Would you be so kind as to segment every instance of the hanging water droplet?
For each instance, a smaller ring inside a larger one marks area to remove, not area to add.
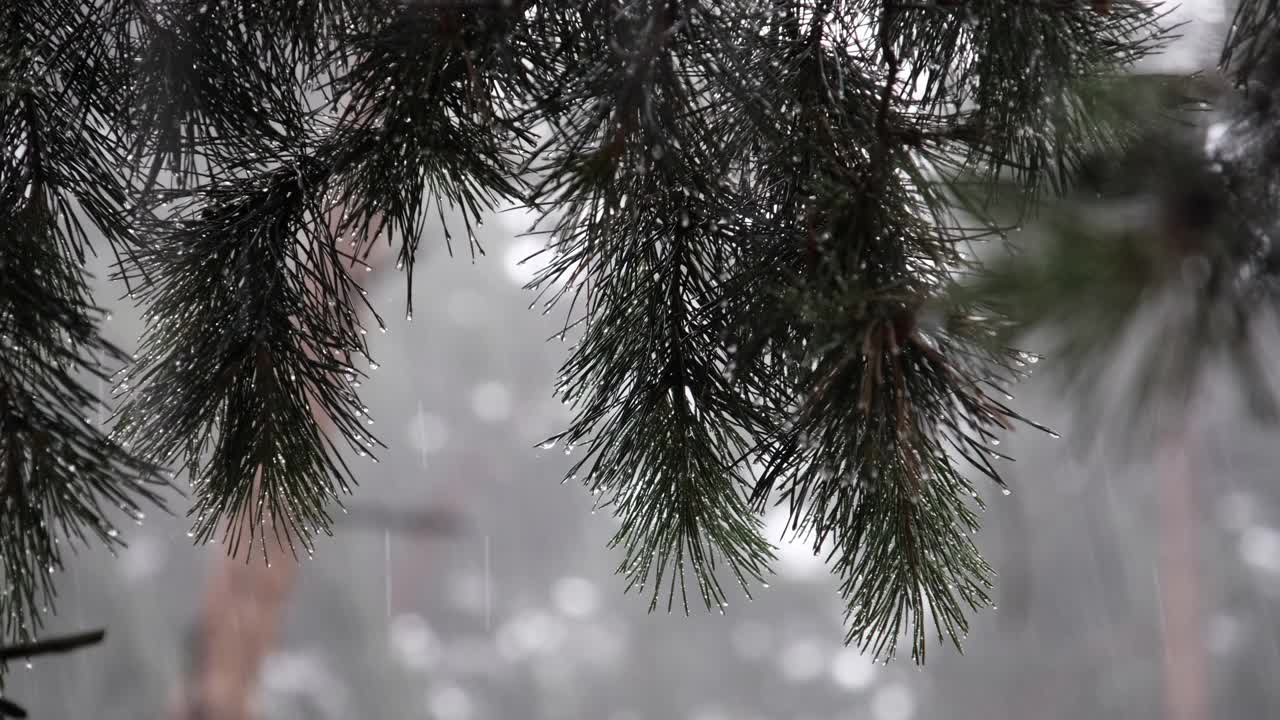
[[[1002,495],[1007,496],[1011,495],[1011,490],[1008,488],[1002,488]]]
[[[549,439],[540,444],[538,448],[545,449],[551,449],[555,447],[557,443],[557,439]]]

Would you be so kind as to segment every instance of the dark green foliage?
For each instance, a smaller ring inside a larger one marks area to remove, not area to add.
[[[575,424],[559,439],[568,447],[587,444],[572,472],[587,472],[586,482],[624,521],[613,541],[626,549],[620,568],[635,588],[653,584],[652,608],[664,592],[669,610],[679,587],[681,607],[688,609],[684,572],[691,569],[706,607],[723,605],[727,598],[711,570],[724,563],[739,582],[760,578],[772,553],[739,489],[733,460],[747,451],[748,429],[758,425],[762,415],[749,396],[736,390],[724,370],[730,359],[724,340],[728,313],[720,282],[735,264],[736,246],[746,228],[733,220],[737,200],[720,182],[715,139],[700,116],[708,113],[707,76],[714,71],[714,40],[733,25],[698,8],[681,17],[659,3],[616,15],[612,26],[586,22],[614,15],[602,8],[581,18],[566,12],[564,36],[582,44],[554,72],[563,111],[551,117],[558,137],[541,151],[535,202],[557,209],[550,250],[556,257],[537,283],[580,302],[585,311],[582,336],[565,367],[559,390],[580,411]]]
[[[432,201],[443,223],[445,208],[460,208],[468,231],[483,211],[516,192],[510,163],[524,130],[495,127],[491,104],[499,82],[516,82],[516,77],[490,75],[503,17],[489,12],[471,22],[434,10],[408,6],[334,30],[344,45],[296,40],[271,68],[323,68],[279,102],[294,103],[281,118],[271,113],[268,125],[205,128],[210,135],[226,135],[230,146],[206,158],[208,179],[191,188],[158,192],[149,250],[134,269],[142,300],[154,309],[135,379],[140,388],[122,417],[121,431],[138,438],[141,452],[189,472],[194,488],[197,539],[211,538],[223,522],[237,553],[245,529],[267,554],[267,532],[292,550],[297,542],[310,552],[312,533],[329,529],[328,503],[350,489],[356,479],[315,419],[326,418],[349,447],[363,456],[380,443],[364,430],[364,409],[354,390],[364,373],[353,364],[353,354],[368,356],[361,306],[381,325],[358,282],[378,241],[400,240],[398,267],[410,267]],[[313,114],[304,91],[326,99]],[[234,94],[223,108],[227,117],[239,117]],[[347,64],[341,76],[330,72],[332,61]],[[290,126],[308,116],[306,129]],[[258,86],[247,76],[242,89]]]
[[[131,254],[137,240],[128,219],[128,186],[117,170],[122,166],[121,136],[114,126],[124,111],[110,91],[112,65],[94,46],[76,42],[80,34],[101,27],[111,19],[106,9],[76,3],[32,2],[0,7],[0,183],[0,435],[0,638],[29,639],[37,633],[53,597],[53,575],[61,568],[65,551],[91,540],[112,547],[119,543],[111,519],[117,509],[141,518],[140,506],[154,502],[163,484],[152,465],[99,427],[105,400],[84,385],[93,378],[103,382],[127,357],[98,334],[102,313],[90,299],[83,265],[89,248],[87,225],[92,225],[125,255]]]
[[[303,156],[294,163],[204,188],[171,214],[185,220],[165,223],[138,264],[139,273],[155,281],[139,280],[140,298],[153,309],[131,381],[142,387],[122,417],[120,431],[137,439],[139,452],[189,472],[195,486],[196,535],[202,540],[212,536],[222,518],[231,518],[232,552],[239,551],[240,531],[248,528],[250,544],[268,519],[292,549],[295,536],[308,548],[313,528],[327,528],[330,520],[325,508],[338,491],[349,492],[349,473],[316,425],[312,411],[331,419],[353,448],[374,441],[363,434],[359,417],[363,409],[345,376],[363,375],[350,360],[352,351],[367,353],[356,314],[359,288],[343,268],[352,264],[329,228],[328,209],[316,188],[327,180],[332,167]],[[342,298],[342,303],[313,302],[314,296]]]
[[[985,275],[972,246],[1015,225],[1043,191],[1063,192],[1094,157],[1115,155],[1143,133],[1144,123],[1092,88],[1117,78],[1163,40],[1159,12],[1131,0],[1098,12],[1085,3],[901,3],[894,0],[621,0],[457,2],[366,0],[37,0],[0,9],[0,191],[1,256],[24,275],[0,289],[1,319],[18,345],[2,347],[5,389],[75,402],[20,412],[46,424],[42,436],[6,421],[0,442],[22,456],[2,466],[29,479],[3,489],[44,487],[37,510],[0,514],[0,543],[46,542],[45,556],[5,555],[4,582],[47,591],[52,529],[101,528],[93,497],[131,506],[152,500],[153,465],[169,466],[191,479],[196,538],[226,533],[231,551],[272,542],[311,551],[313,534],[329,531],[331,504],[356,483],[339,449],[369,455],[375,447],[358,394],[368,325],[381,324],[360,283],[384,240],[410,278],[419,237],[438,225],[450,245],[458,220],[474,254],[473,227],[493,208],[516,201],[542,211],[549,263],[534,283],[546,310],[559,303],[577,340],[557,387],[577,416],[556,441],[580,454],[572,470],[623,521],[615,537],[631,586],[652,590],[651,606],[688,607],[688,570],[706,607],[726,605],[722,568],[744,587],[766,576],[773,549],[762,533],[761,511],[784,502],[794,530],[831,558],[848,605],[849,641],[878,656],[892,656],[903,634],[922,661],[928,634],[959,645],[970,611],[987,603],[991,572],[972,541],[981,507],[975,476],[1001,483],[992,444],[1022,419],[1003,403],[1032,356],[1006,348],[1010,330],[1045,320],[1077,286],[1046,283],[1041,316],[1005,318],[1013,286],[1035,274]],[[78,420],[92,400],[72,372],[105,352],[79,269],[86,243],[79,222],[94,224],[119,252],[118,276],[147,308],[142,348],[120,384],[129,393],[112,441]],[[1266,77],[1256,29],[1273,27],[1274,3],[1243,3],[1236,63],[1253,82]],[[36,437],[84,449],[78,478],[37,459]],[[30,592],[4,611],[5,633],[23,635],[38,600]],[[952,303],[955,282],[973,275],[1005,283]],[[1016,185],[1015,218],[996,220],[1000,183]],[[84,487],[83,506],[61,506],[57,487]],[[1259,192],[1241,216],[1268,212]]]
[[[789,504],[795,530],[833,554],[850,607],[850,640],[878,655],[891,655],[900,632],[909,631],[914,655],[922,659],[929,611],[939,637],[957,641],[967,631],[965,612],[986,602],[989,571],[968,536],[977,526],[975,493],[956,460],[998,480],[988,443],[1019,418],[987,393],[1014,379],[1020,354],[986,350],[998,319],[947,310],[966,319],[929,328],[924,308],[971,262],[962,246],[992,229],[961,227],[946,203],[963,171],[974,167],[991,178],[1009,174],[1033,193],[1042,181],[1058,188],[1088,146],[1105,147],[1117,137],[1078,107],[1049,135],[1038,127],[1057,105],[1072,102],[1070,78],[1114,71],[1152,46],[1155,14],[1121,5],[1112,16],[975,3],[964,11],[873,3],[640,3],[614,14],[612,24],[588,22],[608,12],[563,13],[571,52],[554,84],[567,110],[555,116],[534,199],[556,209],[549,270],[534,283],[580,304],[582,335],[562,379],[562,393],[580,412],[561,443],[589,443],[575,469],[624,519],[615,540],[629,550],[621,568],[643,587],[653,565],[677,564],[667,597],[683,587],[686,557],[709,606],[724,600],[709,571],[719,556],[739,578],[757,575],[767,557],[739,495],[761,509],[773,498]]]
[[[1142,133],[1126,152],[1096,157],[1085,184],[1096,192],[1063,200],[1044,211],[1042,242],[991,264],[963,296],[980,299],[1012,320],[1001,340],[1032,328],[1052,328],[1048,350],[1066,380],[1088,402],[1101,403],[1106,399],[1088,389],[1114,359],[1113,352],[1141,323],[1150,335],[1126,385],[1132,390],[1109,409],[1122,414],[1116,426],[1166,431],[1162,419],[1180,423],[1206,369],[1222,364],[1230,369],[1251,409],[1262,419],[1278,419],[1280,409],[1264,355],[1265,329],[1274,327],[1280,260],[1275,243],[1280,177],[1280,58],[1276,3],[1244,2],[1227,45],[1221,77],[1183,84],[1189,91],[1169,91],[1178,85],[1163,77],[1115,84],[1081,83],[1083,91],[1111,109],[1112,122]]]
[[[56,252],[57,242],[47,207],[11,200],[17,189],[8,185],[0,194],[21,207],[22,229],[8,223],[0,226],[0,264],[7,276],[0,297],[0,448],[4,455],[0,492],[4,521],[0,554],[7,591],[0,597],[0,623],[5,637],[29,638],[39,629],[44,609],[53,601],[52,575],[62,567],[63,543],[94,540],[110,546],[118,545],[117,532],[108,519],[117,507],[141,519],[139,505],[156,500],[159,482],[152,467],[100,431],[93,417],[101,412],[101,400],[81,384],[79,375],[107,379],[106,363],[121,364],[126,356],[100,338],[96,330],[101,315],[88,303],[79,266],[71,266]]]
[[[1280,15],[1280,3],[1276,0],[1240,0],[1236,5],[1236,10],[1230,26],[1231,30],[1224,45],[1220,66],[1228,70],[1236,86],[1244,88],[1250,93],[1271,94],[1275,92],[1277,80],[1280,80],[1280,57],[1276,53],[1275,43]]]

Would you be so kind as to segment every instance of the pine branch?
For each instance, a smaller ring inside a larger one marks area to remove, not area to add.
[[[133,156],[146,170],[143,188],[155,189],[162,170],[171,174],[179,187],[218,174],[220,163],[234,160],[244,154],[257,154],[301,127],[291,72],[286,75],[264,59],[260,48],[254,47],[235,23],[227,22],[209,2],[185,1],[148,7],[138,19],[145,32],[138,40],[136,79],[131,86],[136,98]]]
[[[0,598],[0,637],[34,638],[54,597],[53,575],[63,567],[63,552],[93,540],[111,548],[121,545],[107,508],[120,508],[141,521],[140,505],[159,503],[163,483],[155,468],[96,426],[93,416],[104,409],[103,400],[85,387],[85,379],[106,380],[110,366],[128,361],[124,353],[103,338],[98,327],[104,313],[91,303],[84,266],[91,226],[128,255],[137,244],[126,216],[128,187],[116,170],[120,166],[119,135],[110,128],[120,109],[110,92],[110,60],[80,38],[105,36],[109,15],[100,4],[33,2],[0,7],[0,214],[0,266],[6,278],[0,285],[0,575],[7,590]]]
[[[325,197],[333,167],[305,154],[279,166],[245,170],[238,181],[227,180],[185,194],[171,221],[160,224],[140,266],[154,281],[139,280],[139,297],[153,309],[132,381],[138,386],[121,416],[119,431],[134,439],[141,454],[190,472],[195,488],[195,537],[208,540],[223,519],[230,519],[228,552],[238,553],[244,529],[267,550],[257,530],[270,514],[277,540],[293,551],[295,540],[310,551],[312,533],[329,528],[328,502],[350,491],[354,478],[333,444],[318,430],[311,406],[333,423],[341,438],[362,456],[379,443],[363,430],[363,407],[351,384],[365,374],[353,364],[352,353],[370,356],[353,304],[362,301],[364,291],[347,271],[360,262],[339,246]]]
[[[89,4],[46,0],[11,5],[0,12],[0,25],[6,53],[0,57],[0,101],[3,105],[0,136],[14,154],[5,164],[33,184],[47,186],[54,198],[63,254],[83,264],[89,246],[84,223],[88,222],[107,239],[118,261],[130,257],[136,242],[129,220],[131,188],[119,169],[126,166],[121,120],[127,113],[127,94],[119,93],[122,75],[113,56],[83,38],[108,38],[117,19],[108,3]]]
[[[1099,161],[1089,180],[1098,197],[1073,198],[1047,208],[1040,226],[1045,239],[1027,251],[994,261],[961,297],[979,298],[1013,320],[1005,337],[1033,329],[1051,330],[1047,354],[1054,356],[1062,381],[1095,403],[1097,378],[1110,367],[1115,348],[1130,340],[1140,321],[1161,339],[1139,358],[1118,425],[1128,430],[1152,426],[1151,417],[1181,417],[1207,368],[1220,364],[1230,368],[1253,412],[1262,420],[1280,418],[1280,399],[1265,370],[1266,360],[1258,332],[1273,320],[1279,264],[1271,238],[1280,210],[1275,189],[1280,186],[1280,139],[1275,108],[1280,107],[1280,74],[1265,81],[1257,74],[1239,90],[1215,87],[1213,111],[1194,110],[1164,117],[1154,111],[1156,96],[1116,86],[1088,89],[1116,109],[1115,121],[1135,126],[1146,123],[1144,136],[1126,154]],[[1153,412],[1156,401],[1168,403],[1173,412]],[[1101,432],[1095,425],[1084,434]]]
[[[334,201],[345,208],[337,232],[345,236],[375,227],[391,243],[400,240],[397,268],[406,270],[410,290],[418,239],[424,233],[433,203],[451,255],[452,234],[444,212],[460,211],[470,253],[483,252],[473,232],[485,212],[523,194],[515,169],[519,149],[532,143],[532,134],[506,116],[500,97],[521,94],[527,72],[516,53],[536,56],[540,48],[528,36],[512,31],[516,8],[448,3],[405,6],[369,29],[343,35],[342,52],[353,57],[349,69],[326,88],[333,96],[349,98],[336,109],[337,125],[327,143],[343,173]],[[412,314],[411,294],[407,296],[407,311]]]
[[[1143,57],[1161,48],[1174,29],[1166,23],[1167,12],[1142,1],[1111,2],[1106,13],[1081,2],[1011,4],[997,0],[953,4],[945,10],[903,9],[891,32],[890,47],[911,60],[902,82],[912,91],[908,104],[912,116],[966,129],[962,134],[950,136],[949,163],[986,175],[982,187],[989,191],[992,181],[1004,177],[1022,187],[1027,210],[1042,188],[1056,195],[1065,191],[1087,153],[1118,151],[1127,139],[1113,134],[1114,126],[1101,121],[1085,98],[1076,93],[1081,78],[1115,77]]]
[[[714,449],[721,468],[752,454],[766,468],[752,489],[759,508],[776,492],[790,503],[796,531],[814,531],[815,551],[832,539],[850,608],[850,642],[889,657],[899,633],[909,628],[914,657],[923,660],[926,621],[955,644],[967,630],[966,612],[985,603],[989,570],[966,535],[976,528],[971,486],[949,455],[999,482],[988,444],[1020,417],[982,390],[1015,381],[1027,356],[988,344],[1001,319],[977,316],[933,328],[923,321],[924,308],[962,271],[974,267],[961,247],[992,229],[962,227],[949,207],[963,171],[986,172],[985,187],[1010,169],[1022,187],[1034,189],[1043,177],[1060,190],[1089,138],[1099,146],[1128,140],[1074,108],[1067,131],[1027,144],[1017,137],[1046,114],[1075,71],[1099,74],[1115,71],[1156,46],[1155,15],[1130,4],[1105,17],[1070,12],[1048,15],[979,3],[966,17],[877,3],[745,3],[704,16],[693,6],[630,5],[613,26],[592,25],[594,7],[569,31],[580,75],[557,81],[556,100],[574,109],[553,116],[551,146],[561,153],[537,169],[548,205],[570,208],[553,231],[551,269],[536,282],[551,299],[585,303],[583,338],[565,369],[561,391],[581,412],[561,442],[591,441],[587,457],[574,466],[613,501],[624,526],[615,540],[630,550],[622,569],[636,573],[631,556],[665,558],[668,549],[648,536],[680,537],[659,510],[682,485],[706,473],[686,466],[663,467],[664,430],[674,425],[685,445],[698,439],[655,403],[665,360],[662,323],[680,316],[661,287],[686,278],[664,255],[700,247],[663,219],[719,215],[715,279],[708,282],[698,311],[715,334],[691,385],[703,428],[718,428],[735,442]],[[720,517],[739,517],[730,492],[719,489]],[[961,67],[956,77],[923,75],[922,67]],[[735,397],[711,410],[700,392]],[[747,537],[723,532],[718,541],[735,549]],[[697,348],[698,336],[684,332],[681,347]],[[1019,82],[1023,95],[995,90]],[[653,490],[641,497],[629,488],[641,483]],[[633,471],[634,465],[659,469],[654,476]],[[711,509],[683,501],[690,514]],[[1035,62],[1045,52],[1061,64]]]
[[[976,339],[986,331],[978,322],[967,332],[948,333],[922,322],[926,301],[967,263],[958,247],[970,236],[948,221],[939,198],[924,185],[904,138],[917,120],[907,109],[912,100],[905,88],[907,68],[895,39],[905,18],[897,4],[885,4],[874,18],[873,48],[860,47],[861,25],[838,12],[804,33],[784,14],[771,41],[724,70],[733,95],[743,99],[752,155],[742,158],[745,192],[763,197],[764,213],[751,216],[756,248],[727,281],[729,297],[742,298],[731,322],[736,380],[770,412],[770,422],[754,428],[754,454],[764,469],[754,483],[752,501],[762,510],[774,496],[789,505],[794,533],[812,538],[815,551],[831,550],[849,608],[849,641],[878,656],[893,656],[899,634],[908,631],[914,657],[924,659],[926,626],[931,616],[938,635],[957,643],[967,630],[966,613],[986,603],[989,571],[969,539],[978,522],[970,503],[977,492],[948,456],[951,451],[999,483],[987,444],[1019,417],[983,392],[982,385],[1012,374],[1015,353],[988,353]],[[788,101],[772,107],[753,99],[779,97]]]
[[[1238,86],[1247,90],[1252,82],[1265,84],[1272,83],[1280,73],[1280,56],[1275,51],[1275,42],[1280,22],[1280,0],[1240,0],[1236,5],[1234,14],[1220,58],[1220,67],[1230,70]]]
[[[724,376],[724,307],[716,302],[716,278],[730,263],[731,229],[722,222],[732,211],[732,199],[714,178],[710,139],[702,118],[708,109],[700,69],[707,67],[725,20],[700,8],[656,2],[636,4],[616,12],[604,3],[564,13],[562,35],[581,43],[564,59],[556,85],[563,111],[553,116],[558,137],[549,147],[536,200],[560,208],[550,247],[555,259],[533,284],[553,293],[553,299],[583,297],[583,336],[563,370],[560,390],[578,411],[574,424],[558,438],[567,451],[586,445],[569,475],[582,474],[588,486],[623,522],[612,543],[625,547],[620,570],[628,576],[628,588],[652,588],[650,608],[656,608],[665,593],[668,611],[678,602],[688,612],[687,571],[692,571],[699,596],[708,608],[726,605],[725,593],[712,572],[722,563],[740,584],[760,578],[772,553],[738,487],[733,464],[745,449],[742,429],[756,422],[751,402],[735,394]]]
[[[445,205],[461,207],[468,230],[484,211],[517,192],[510,170],[511,142],[525,133],[494,134],[491,125],[492,64],[505,61],[493,43],[505,31],[506,12],[406,7],[343,35],[344,52],[352,56],[347,72],[327,89],[348,99],[335,109],[336,122],[326,120],[299,139],[258,149],[260,154],[219,160],[218,174],[199,186],[157,193],[156,204],[177,203],[167,218],[152,225],[149,251],[134,270],[140,298],[154,309],[143,343],[133,399],[120,425],[146,455],[191,471],[196,486],[195,537],[203,542],[228,518],[229,552],[237,554],[246,528],[249,544],[266,541],[255,532],[270,514],[277,542],[310,550],[312,533],[329,529],[328,504],[356,482],[335,446],[317,431],[310,406],[315,405],[356,453],[363,456],[379,443],[361,429],[363,406],[352,389],[363,374],[351,362],[352,353],[370,354],[353,303],[369,304],[350,270],[363,266],[375,242],[400,240],[399,265],[411,267],[427,209],[421,200],[432,197],[443,223]],[[243,77],[244,91],[252,93],[256,81]]]
[[[18,348],[0,347],[6,470],[85,489],[79,506],[45,510],[96,533],[96,500],[152,499],[151,485],[125,486],[115,477],[173,463],[194,479],[195,537],[207,541],[222,523],[231,553],[275,533],[277,543],[311,550],[313,533],[329,531],[331,503],[356,483],[338,442],[363,455],[380,444],[367,434],[355,356],[370,354],[357,308],[368,303],[358,280],[375,243],[386,240],[411,278],[418,241],[434,212],[452,249],[446,212],[457,212],[474,254],[473,228],[494,205],[521,199],[548,214],[550,266],[534,283],[546,308],[560,303],[580,341],[565,365],[559,390],[577,414],[559,442],[584,448],[573,469],[624,521],[615,539],[632,582],[687,608],[686,564],[708,608],[727,601],[714,571],[725,564],[739,585],[764,576],[771,553],[758,513],[771,499],[789,503],[793,530],[832,550],[849,610],[849,642],[888,657],[903,632],[921,661],[930,622],[939,638],[959,644],[971,610],[986,603],[989,571],[970,539],[981,504],[964,469],[1000,482],[990,445],[1020,417],[990,395],[1017,379],[1029,357],[1006,347],[1013,310],[1055,311],[1061,305],[1005,303],[1027,275],[995,275],[997,292],[936,309],[958,279],[983,271],[969,245],[1002,235],[994,191],[1015,182],[1019,217],[1043,189],[1062,194],[1094,157],[1134,143],[1144,126],[1081,81],[1109,82],[1166,38],[1162,14],[1135,0],[1088,4],[922,3],[887,0],[582,0],[575,2],[289,0],[36,0],[0,8],[0,143],[0,224],[5,262],[32,272],[0,291],[0,319],[12,325]],[[91,402],[70,371],[102,369],[84,355],[118,356],[97,334],[79,265],[87,246],[84,222],[103,231],[119,256],[116,273],[148,308],[139,362],[121,380],[133,389],[111,440],[77,421]],[[41,551],[0,554],[26,588],[15,611],[27,619],[47,585],[53,527],[24,509],[0,529]],[[1262,84],[1273,0],[1247,0],[1225,59],[1236,81]],[[1228,184],[1210,193],[1240,218],[1270,217],[1273,188],[1230,184],[1278,164],[1267,154],[1219,158]],[[1235,311],[1270,287],[1223,290],[1240,267],[1270,269],[1270,255],[1239,241],[1210,263],[1214,297]],[[1253,148],[1270,149],[1266,97],[1249,85],[1250,119],[1232,127]],[[56,442],[81,448],[78,474],[44,458]],[[1136,263],[1143,284],[1168,270]],[[1069,295],[1088,283],[1041,284]],[[1118,313],[1132,310],[1129,283]],[[5,481],[10,496],[31,484]]]

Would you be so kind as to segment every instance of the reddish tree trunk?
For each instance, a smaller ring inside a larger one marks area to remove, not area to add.
[[[1157,490],[1159,519],[1158,572],[1163,634],[1163,676],[1165,720],[1208,720],[1206,670],[1199,574],[1194,468],[1190,445],[1190,431],[1171,433],[1161,451]]]

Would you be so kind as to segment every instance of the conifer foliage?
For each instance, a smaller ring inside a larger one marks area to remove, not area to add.
[[[953,302],[957,280],[983,273],[971,245],[1001,237],[1040,194],[1067,191],[1088,157],[1120,153],[1136,134],[1099,113],[1089,82],[1116,78],[1163,41],[1162,10],[1140,2],[800,0],[26,0],[0,5],[0,293],[0,631],[7,642],[35,636],[67,541],[115,542],[112,507],[140,516],[176,472],[189,479],[194,536],[227,542],[228,552],[308,551],[360,474],[347,461],[380,452],[356,390],[373,364],[366,331],[382,323],[361,286],[375,245],[387,243],[410,283],[418,241],[432,233],[480,255],[472,230],[492,209],[518,203],[541,211],[546,265],[531,285],[544,309],[559,308],[576,339],[556,388],[577,413],[570,427],[548,441],[578,450],[572,471],[622,520],[615,539],[630,585],[651,592],[651,608],[726,605],[725,577],[749,591],[768,574],[772,540],[762,535],[762,509],[785,503],[793,530],[832,558],[848,608],[848,640],[878,657],[892,657],[902,636],[922,661],[929,635],[959,645],[971,611],[987,603],[992,573],[972,542],[982,504],[977,479],[1001,483],[995,442],[1022,419],[1005,402],[1032,356],[997,344],[1014,319],[979,293]],[[84,270],[86,252],[112,251],[118,284],[144,308],[147,328],[133,359],[104,341]],[[1241,3],[1233,68],[1265,65],[1263,34],[1275,32],[1275,0]],[[121,366],[122,405],[104,430],[91,378]],[[988,209],[1002,182],[1020,195],[1015,220]],[[337,427],[331,438],[318,429],[321,415]]]

